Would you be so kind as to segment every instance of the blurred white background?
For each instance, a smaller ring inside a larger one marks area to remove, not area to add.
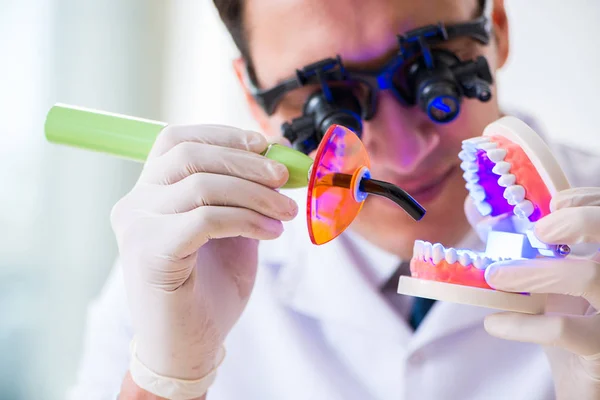
[[[257,129],[247,113],[231,69],[231,58],[237,55],[209,0],[106,0],[99,2],[68,0],[0,0],[0,116],[3,123],[0,132],[0,313],[0,398],[7,400],[36,399],[60,400],[75,377],[81,344],[86,307],[98,293],[117,253],[109,223],[110,208],[134,183],[141,166],[102,155],[48,145],[43,138],[44,115],[55,101],[172,122],[222,123]],[[499,79],[501,104],[529,112],[539,119],[552,139],[600,152],[600,129],[597,125],[597,101],[600,88],[600,51],[597,43],[600,36],[600,1],[588,0],[567,3],[560,0],[506,0],[511,22],[512,55]]]

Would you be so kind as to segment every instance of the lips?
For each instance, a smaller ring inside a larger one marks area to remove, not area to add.
[[[432,177],[425,176],[418,182],[406,182],[396,181],[395,184],[407,192],[419,202],[426,202],[431,201],[438,196],[449,179],[454,173],[458,173],[459,167],[458,165],[454,165],[443,171],[443,172]]]

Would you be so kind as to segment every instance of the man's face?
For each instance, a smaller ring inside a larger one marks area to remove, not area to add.
[[[371,173],[374,178],[390,182],[406,190],[426,208],[428,214],[419,222],[415,222],[399,207],[387,199],[369,195],[360,214],[351,228],[373,243],[404,258],[411,256],[414,239],[421,239],[455,246],[469,228],[462,209],[467,194],[458,156],[462,140],[481,134],[485,126],[500,117],[495,95],[488,103],[465,99],[459,117],[449,124],[435,124],[417,107],[406,109],[395,100],[392,94],[384,91],[378,101],[378,111],[373,119],[365,122],[362,139],[371,159]],[[249,38],[249,48],[259,85],[263,88],[268,88],[293,75],[295,70],[313,62],[339,54],[346,67],[372,69],[383,65],[397,50],[397,35],[414,28],[439,22],[458,23],[474,19],[477,9],[477,0],[423,0],[419,1],[397,0],[246,0],[245,21]],[[253,105],[254,114],[268,135],[281,135],[280,124],[301,115],[303,101],[311,91],[302,89],[287,96],[273,116],[268,117]],[[503,47],[493,40],[489,46],[483,46],[471,40],[461,38],[440,46],[454,51],[460,58],[471,59],[479,55],[486,56],[493,73],[507,56],[497,49]]]

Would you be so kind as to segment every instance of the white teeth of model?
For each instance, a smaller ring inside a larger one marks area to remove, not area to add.
[[[413,257],[422,261],[424,258],[424,243],[426,242],[419,240],[418,239],[415,243]]]
[[[484,263],[486,268],[491,264],[495,261],[490,258],[486,256],[483,257]]]
[[[444,246],[439,243],[435,243],[432,247],[432,260],[434,264],[437,264],[443,260],[444,260],[445,256],[444,251]]]
[[[511,164],[505,161],[500,161],[492,168],[492,172],[495,174],[500,175],[507,174],[510,170]]]
[[[475,161],[476,159],[476,155],[472,152],[468,150],[462,150],[461,152],[460,150],[458,157],[463,161]]]
[[[445,259],[448,264],[452,264],[456,262],[458,260],[458,256],[457,251],[453,248],[449,248],[451,249],[447,249],[445,253]]]
[[[461,252],[463,253],[458,254],[458,260],[462,266],[467,266],[472,263],[472,260],[469,254],[465,252]]]
[[[498,180],[498,185],[502,187],[508,187],[515,184],[516,180],[516,179],[515,175],[511,174],[503,174]]]
[[[487,257],[482,257],[478,256],[473,259],[473,264],[477,269],[482,270],[486,268],[491,262],[491,259]]]
[[[469,191],[474,190],[483,190],[483,188],[479,183],[470,181],[465,184],[465,189],[466,187]]]
[[[463,142],[462,148],[473,153],[477,151],[480,145],[485,143],[489,143],[491,141],[487,138],[479,137],[478,138],[474,138],[464,141]]]
[[[492,208],[490,204],[484,201],[480,202],[475,204],[479,212],[482,216],[486,216],[492,213]]]
[[[517,204],[513,210],[514,214],[521,218],[526,218],[530,216],[534,211],[534,206],[532,202],[528,200],[523,200]]]
[[[429,242],[425,242],[424,245],[424,260],[426,261],[430,261],[432,257],[432,244]]]
[[[478,174],[476,172],[470,171],[466,171],[463,175],[464,180],[468,183],[473,182],[473,183],[478,182],[479,178]]]
[[[481,143],[485,143],[490,142],[490,139],[486,137],[481,136],[479,137],[475,137],[468,139],[464,140],[463,143],[464,145],[468,145],[469,146],[473,145],[473,146]]]
[[[510,205],[515,205],[523,201],[525,197],[525,188],[520,185],[513,185],[506,188],[504,192],[504,197]]]
[[[463,161],[460,165],[464,172],[476,172],[478,171],[478,167],[476,163],[468,161]]]
[[[505,157],[507,153],[508,152],[504,149],[495,149],[491,150],[487,150],[487,156],[492,162],[497,163],[504,160]]]
[[[477,183],[470,182],[466,184],[466,187],[469,191],[472,198],[476,200],[476,202],[482,202],[486,197],[485,191],[483,187]]]
[[[417,258],[421,258],[421,254],[422,256],[424,246],[424,242],[420,240],[416,240],[414,244],[413,253],[413,257]]]
[[[485,142],[483,143],[477,145],[477,146],[479,149],[486,150],[486,152],[497,148],[497,144],[492,142]]]
[[[479,257],[477,257],[473,259],[473,266],[478,269],[482,269],[483,261],[483,259]]]

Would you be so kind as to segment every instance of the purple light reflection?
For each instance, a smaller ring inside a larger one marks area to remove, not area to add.
[[[478,150],[476,154],[478,167],[478,171],[477,174],[479,178],[478,184],[479,184],[484,188],[486,195],[485,201],[491,205],[492,209],[491,216],[497,216],[506,213],[512,213],[514,206],[511,206],[503,196],[505,188],[498,185],[498,179],[501,177],[491,171],[496,164],[488,158],[484,150]]]

